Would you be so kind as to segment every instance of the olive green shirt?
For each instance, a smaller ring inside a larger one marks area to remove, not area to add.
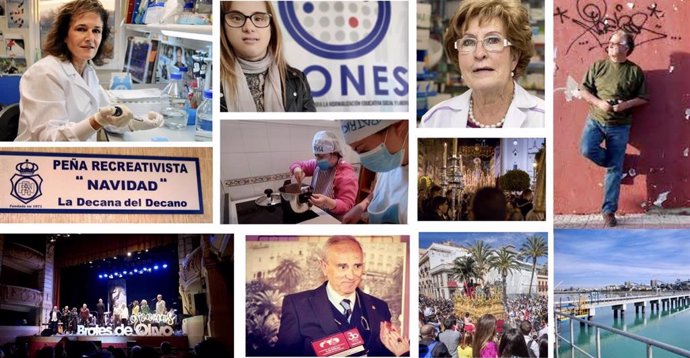
[[[648,99],[645,81],[644,73],[640,67],[634,63],[628,60],[622,63],[618,63],[614,62],[609,59],[604,59],[596,62],[590,67],[583,80],[582,86],[588,91],[595,96],[610,103],[611,105],[636,98]],[[592,105],[589,113],[590,117],[604,124],[611,125],[623,125],[632,123],[632,108],[621,112],[603,111],[596,106]]]

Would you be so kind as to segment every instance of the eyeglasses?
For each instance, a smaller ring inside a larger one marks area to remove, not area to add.
[[[250,19],[254,26],[258,28],[267,28],[270,24],[271,18],[271,14],[265,13],[260,12],[254,13],[248,16],[240,12],[236,11],[232,11],[225,14],[224,17],[226,24],[232,28],[239,28],[243,27],[248,19]]]
[[[486,51],[495,53],[503,51],[504,47],[512,46],[512,43],[506,39],[498,35],[491,35],[484,38],[481,42],[483,47]],[[464,37],[455,41],[454,48],[461,54],[467,54],[472,53],[476,50],[479,40],[473,37]]]
[[[627,47],[627,44],[625,43],[619,43],[609,42],[608,45],[609,48],[612,47],[620,46],[625,47]]]

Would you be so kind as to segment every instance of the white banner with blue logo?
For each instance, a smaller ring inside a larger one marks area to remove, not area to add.
[[[408,112],[409,77],[408,64],[408,2],[395,1],[278,1],[276,5],[282,26],[284,51],[288,63],[304,72],[310,84],[317,111],[375,111]]]
[[[40,213],[121,213],[144,214],[202,214],[203,210],[199,158],[107,155],[64,153],[0,152],[0,204],[0,212],[9,213],[25,212]]]

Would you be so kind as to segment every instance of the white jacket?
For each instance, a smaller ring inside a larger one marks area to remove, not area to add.
[[[545,105],[543,100],[529,93],[515,82],[515,91],[513,100],[510,105],[502,128],[543,128],[545,120]],[[437,104],[424,114],[420,124],[420,128],[446,128],[455,127],[463,128],[467,127],[468,113],[470,103],[471,89],[460,95]]]
[[[49,55],[35,63],[25,72],[20,81],[20,115],[17,141],[75,141],[96,140],[95,131],[86,119],[96,113],[100,107],[111,105],[106,92],[101,88],[94,68],[88,63],[82,78],[70,61],[62,61],[57,57]]]

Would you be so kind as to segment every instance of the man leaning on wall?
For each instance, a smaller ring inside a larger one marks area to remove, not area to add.
[[[615,215],[618,205],[624,158],[632,121],[632,108],[648,103],[644,72],[640,67],[628,59],[634,48],[634,39],[632,34],[619,30],[612,35],[607,46],[608,57],[592,64],[586,74],[580,89],[580,97],[591,105],[585,124],[580,145],[581,154],[597,165],[607,169],[604,182],[604,201],[602,207],[602,213],[605,225],[609,227],[617,226],[617,221]]]

